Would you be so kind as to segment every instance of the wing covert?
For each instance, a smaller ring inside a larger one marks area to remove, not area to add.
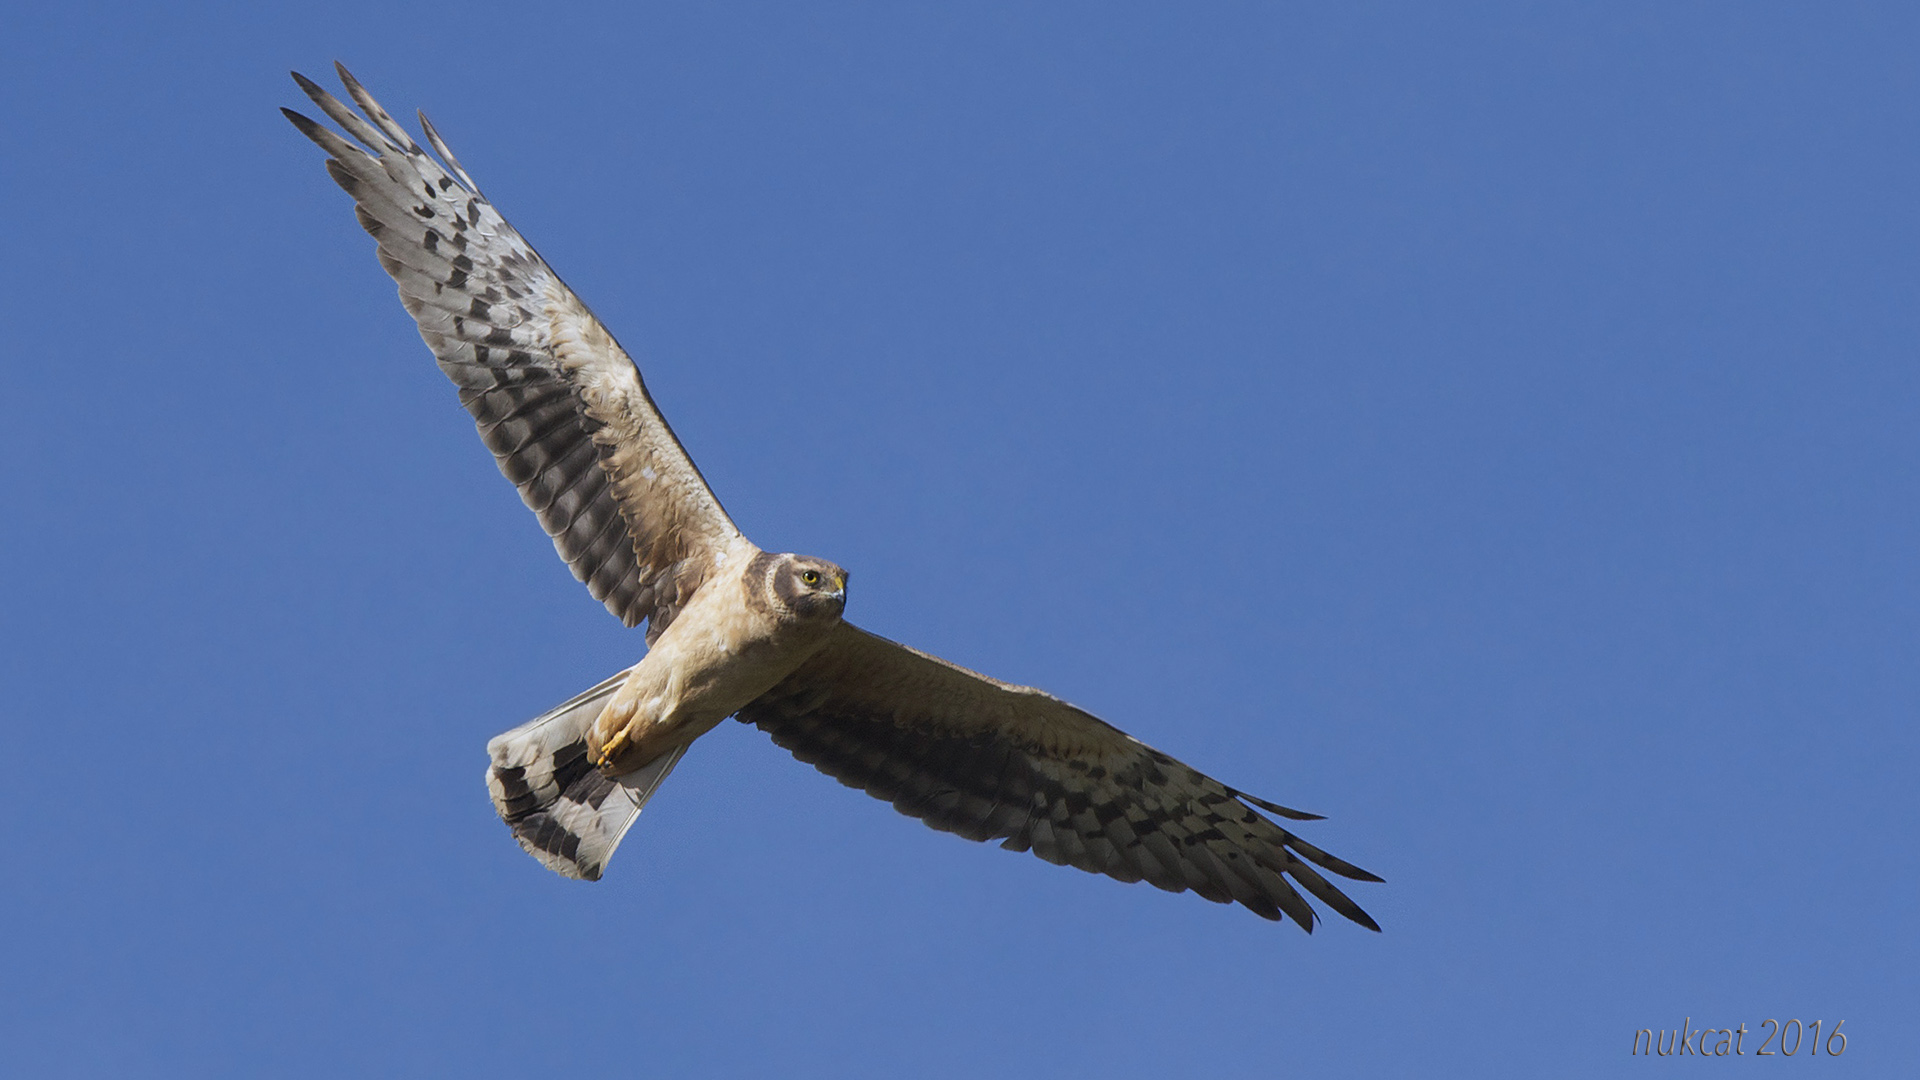
[[[293,76],[315,104],[367,149],[297,112],[282,110],[298,129],[328,152],[331,177],[355,199],[357,219],[377,241],[379,259],[500,467],[536,515],[575,576],[626,625],[648,620],[651,642],[715,566],[715,557],[744,541],[650,398],[635,364],[597,318],[490,204],[423,116],[423,129],[441,162],[428,155],[343,67],[335,66],[365,118],[298,73]]]
[[[1033,688],[1006,684],[843,623],[821,653],[739,713],[802,761],[937,828],[977,840],[1000,839],[1004,847],[1128,882],[1144,880],[1169,891],[1192,890],[1211,901],[1240,903],[1266,919],[1290,918],[1311,933],[1317,915],[1295,885],[1361,926],[1379,930],[1374,920],[1314,868],[1369,882],[1382,880],[1305,842],[1254,809],[1296,819],[1317,817],[1245,795],[1144,744],[1078,708]]]

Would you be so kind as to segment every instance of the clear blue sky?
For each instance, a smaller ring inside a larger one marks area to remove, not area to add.
[[[654,5],[453,4],[11,5],[0,41],[0,282],[9,421],[0,426],[0,675],[8,752],[0,1070],[16,1076],[699,1075],[750,1077],[1625,1076],[1633,1030],[1844,1019],[1849,1051],[1821,1073],[1894,1077],[1920,1061],[1915,824],[1920,822],[1920,364],[1920,18],[1905,4]],[[1098,878],[929,831],[729,723],[687,757],[596,886],[557,879],[514,847],[482,788],[485,739],[636,659],[641,646],[576,585],[480,445],[313,148],[277,115],[341,58],[400,116],[424,107],[492,198],[637,354],[656,397],[737,521],[762,545],[828,556],[855,572],[850,616],[882,633],[1070,699],[1235,786],[1329,816],[1305,834],[1388,880],[1352,890],[1386,932],[1331,922],[1311,937],[1234,909]]]

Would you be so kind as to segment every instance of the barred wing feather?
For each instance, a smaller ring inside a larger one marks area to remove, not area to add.
[[[283,110],[297,128],[329,153],[328,172],[355,199],[358,221],[378,241],[378,255],[444,373],[454,382],[483,439],[578,579],[628,626],[647,620],[649,641],[656,638],[740,535],[653,403],[632,360],[594,315],[490,204],[423,116],[424,133],[441,160],[435,161],[341,66],[339,75],[364,117],[297,72],[296,80],[322,111],[362,145],[356,146],[331,129],[292,110]]]
[[[804,762],[941,830],[978,840],[1000,839],[1004,847],[1128,882],[1144,880],[1169,891],[1191,890],[1212,901],[1240,903],[1268,920],[1287,916],[1311,933],[1316,917],[1300,888],[1354,922],[1378,931],[1375,921],[1314,868],[1363,882],[1381,879],[1307,843],[1259,812],[1297,819],[1318,817],[1245,795],[1144,744],[1078,708],[1036,689],[1010,685],[844,624],[823,650],[779,685],[738,713]]]

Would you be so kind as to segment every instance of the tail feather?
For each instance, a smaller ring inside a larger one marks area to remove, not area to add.
[[[490,740],[487,748],[491,759],[487,779],[494,805],[522,847],[549,868],[565,876],[597,881],[611,855],[650,797],[685,752],[685,746],[675,748],[634,771],[617,777],[606,777],[588,761],[586,735],[594,720],[629,673],[623,671],[529,722]]]

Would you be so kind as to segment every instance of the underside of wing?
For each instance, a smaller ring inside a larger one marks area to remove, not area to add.
[[[1071,705],[1035,689],[1006,684],[844,624],[822,653],[739,713],[800,759],[936,828],[977,840],[999,839],[1007,849],[1032,851],[1043,859],[1131,882],[1144,880],[1169,891],[1193,890],[1209,900],[1240,903],[1268,920],[1287,916],[1311,933],[1316,916],[1295,885],[1355,923],[1377,930],[1374,920],[1314,868],[1364,882],[1381,879],[1307,843],[1259,812],[1301,820],[1317,817],[1247,796],[1169,757]]]
[[[488,202],[423,117],[424,131],[440,160],[428,155],[342,67],[340,77],[364,117],[301,75],[294,76],[310,98],[362,146],[297,112],[283,110],[298,129],[327,151],[329,173],[355,200],[359,222],[377,240],[379,260],[399,286],[400,296],[503,471],[538,517],[575,576],[627,626],[649,619],[649,639],[656,637],[740,535],[650,399],[633,362],[600,322]]]

